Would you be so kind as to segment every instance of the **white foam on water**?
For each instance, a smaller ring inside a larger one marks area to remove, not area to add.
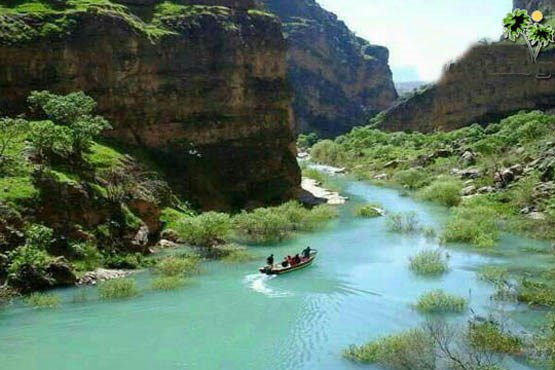
[[[272,298],[278,298],[290,296],[293,294],[287,291],[278,291],[267,286],[266,283],[278,277],[275,275],[272,276],[263,274],[249,274],[243,279],[243,283],[245,283],[248,287],[256,292],[260,293]]]

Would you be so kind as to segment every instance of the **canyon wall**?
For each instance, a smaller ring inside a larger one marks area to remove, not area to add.
[[[292,197],[299,187],[300,173],[295,157],[291,107],[292,93],[287,80],[286,43],[282,35],[280,22],[275,16],[253,9],[254,3],[249,0],[190,0],[186,6],[178,5],[169,9],[153,8],[157,0],[126,0],[120,2],[144,9],[143,14],[150,14],[148,22],[141,20],[121,5],[105,7],[93,6],[62,15],[53,13],[42,17],[31,14],[0,15],[0,113],[17,114],[25,111],[29,91],[47,89],[58,94],[81,90],[97,99],[99,113],[108,118],[115,128],[106,134],[122,145],[139,148],[148,153],[181,196],[204,209],[234,209],[281,202]]]
[[[349,131],[352,127],[363,124],[369,116],[387,108],[397,97],[388,63],[389,53],[385,47],[370,44],[365,40],[355,36],[337,16],[323,9],[313,0],[265,0],[266,7],[282,19],[289,47],[288,61],[290,79],[295,93],[294,106],[298,132],[315,132],[324,137],[334,136]]]
[[[486,124],[500,119],[521,110],[549,110],[555,108],[555,52],[552,48],[542,52],[537,64],[532,63],[525,45],[512,43],[507,40],[490,44],[477,44],[458,60],[446,66],[441,79],[434,85],[396,104],[384,113],[381,122],[381,127],[388,130],[413,130],[427,132],[438,130],[451,130],[475,123]],[[554,8],[555,1],[529,0],[514,0],[514,8],[525,8],[531,11],[539,9],[548,15]]]

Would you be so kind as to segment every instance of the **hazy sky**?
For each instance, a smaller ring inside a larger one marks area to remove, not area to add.
[[[431,81],[438,78],[445,63],[460,56],[472,44],[483,38],[499,39],[502,33],[502,18],[512,9],[512,0],[316,0],[325,8],[335,13],[358,35],[367,39],[372,43],[387,46],[390,51],[390,63],[396,81],[419,80]]]

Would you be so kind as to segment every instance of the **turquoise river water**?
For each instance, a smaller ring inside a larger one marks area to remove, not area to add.
[[[61,308],[50,310],[34,310],[18,301],[0,313],[0,370],[75,370],[119,369],[124,370],[222,370],[297,369],[338,370],[375,368],[353,363],[342,358],[341,351],[352,343],[362,343],[380,336],[417,326],[424,318],[410,307],[421,293],[438,288],[469,298],[474,311],[481,314],[503,310],[515,317],[528,317],[533,314],[525,306],[501,306],[489,299],[493,288],[477,279],[475,271],[484,264],[505,262],[499,257],[487,257],[450,248],[450,272],[439,278],[419,278],[408,270],[408,259],[422,249],[437,247],[437,242],[417,235],[399,235],[387,231],[384,218],[360,219],[353,216],[353,207],[364,202],[380,202],[388,212],[416,211],[422,224],[438,227],[447,214],[446,209],[400,196],[397,191],[339,178],[338,182],[351,200],[340,208],[340,217],[324,229],[277,245],[254,246],[250,249],[260,256],[260,261],[237,264],[210,262],[203,264],[203,273],[181,290],[166,292],[148,291],[150,276],[147,272],[134,275],[144,290],[139,297],[125,301],[104,302],[97,299],[95,288],[74,288],[57,291],[64,299]],[[257,268],[271,251],[277,256],[295,253],[308,245],[321,252],[313,266],[287,276],[267,277],[257,274]],[[505,237],[504,243],[533,243],[514,237]],[[512,369],[525,369],[524,365],[512,361],[504,365]],[[462,323],[470,313],[451,318]],[[517,329],[523,321],[511,320]]]

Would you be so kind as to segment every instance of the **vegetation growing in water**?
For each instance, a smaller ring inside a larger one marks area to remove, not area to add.
[[[387,220],[387,226],[390,231],[401,233],[414,233],[420,231],[420,223],[415,212],[407,212],[405,213],[393,213],[388,215]]]
[[[425,275],[429,276],[434,275],[440,275],[448,271],[448,267],[447,260],[442,252],[438,250],[426,250],[421,252],[410,258],[410,262],[409,266],[411,270],[415,273],[419,275]]]
[[[458,313],[462,312],[466,309],[467,303],[465,299],[461,297],[447,293],[442,290],[436,290],[424,294],[419,297],[418,301],[415,305],[415,308],[419,311],[425,313]]]
[[[465,330],[461,327],[450,325],[442,321],[434,320],[425,322],[421,327],[396,334],[390,335],[359,346],[354,345],[344,350],[344,357],[358,362],[376,364],[392,370],[415,369],[419,370],[432,369],[501,369],[500,365],[503,355],[493,356],[483,349],[478,349],[473,346]]]
[[[383,215],[383,211],[380,205],[370,203],[372,204],[368,204],[362,205],[360,206],[355,209],[355,214],[360,217],[371,218],[378,217]]]
[[[61,298],[57,295],[53,294],[41,293],[33,293],[24,299],[25,303],[30,306],[36,308],[54,308],[58,307],[61,303]]]
[[[122,278],[120,279],[114,279],[101,282],[98,286],[100,297],[105,300],[113,300],[130,298],[135,296],[139,294],[139,291],[134,280],[130,278]]]
[[[505,331],[498,322],[493,319],[481,321],[474,320],[469,322],[468,337],[470,344],[474,347],[478,349],[496,353],[502,353],[514,355],[521,354],[523,347],[523,340],[517,336]]]
[[[152,282],[151,285],[154,290],[168,291],[177,289],[181,287],[185,284],[185,280],[177,276],[163,276],[155,278]]]
[[[184,256],[173,256],[164,258],[158,262],[154,270],[167,277],[178,277],[182,278],[197,274],[200,272],[199,263],[200,261],[198,257],[194,255],[188,255]]]
[[[450,207],[457,206],[461,200],[461,192],[462,186],[460,181],[450,178],[439,178],[439,179],[430,184],[419,191],[418,197],[424,200],[435,201],[445,206]]]

